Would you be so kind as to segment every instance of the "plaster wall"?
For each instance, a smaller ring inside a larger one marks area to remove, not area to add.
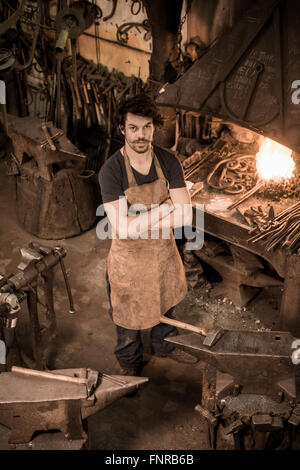
[[[102,21],[112,10],[112,0],[96,0],[97,5],[101,8],[103,14],[102,18],[98,21],[99,25],[93,25],[80,36],[78,43],[78,52],[84,57],[97,63],[98,61],[103,65],[107,66],[110,71],[114,69],[124,73],[127,77],[133,75],[146,81],[149,73],[149,61],[151,54],[152,44],[151,35],[149,40],[145,40],[144,36],[147,31],[140,26],[139,31],[134,27],[128,33],[129,38],[127,44],[121,44],[117,42],[117,26],[130,22],[141,23],[148,18],[143,7],[138,15],[131,14],[131,1],[123,0],[118,0],[116,10],[114,16],[106,21]],[[97,39],[91,36],[97,36]]]

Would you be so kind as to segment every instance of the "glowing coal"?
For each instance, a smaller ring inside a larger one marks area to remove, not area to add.
[[[260,177],[265,180],[272,180],[279,181],[283,179],[290,178],[294,176],[295,163],[291,155],[292,150],[268,138],[265,137],[256,156],[256,165],[257,171]]]

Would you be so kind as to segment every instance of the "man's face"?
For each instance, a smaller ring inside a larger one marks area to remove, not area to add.
[[[130,113],[126,113],[125,125],[122,131],[125,137],[126,143],[137,153],[142,154],[148,151],[151,145],[153,139],[154,127],[152,118],[137,115]]]

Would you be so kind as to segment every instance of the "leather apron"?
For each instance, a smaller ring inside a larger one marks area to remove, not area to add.
[[[151,328],[160,323],[160,317],[184,298],[187,292],[187,285],[184,267],[176,245],[172,229],[170,229],[170,239],[163,239],[160,230],[158,239],[151,239],[151,233],[148,232],[148,239],[113,239],[107,261],[107,269],[111,290],[111,300],[113,311],[113,320],[116,325],[129,329],[138,330]],[[124,151],[124,157],[129,187],[124,191],[129,208],[137,204],[143,204],[149,209],[152,204],[162,204],[169,196],[168,184],[155,154],[153,153],[154,162],[158,178],[152,183],[137,185],[128,157]]]

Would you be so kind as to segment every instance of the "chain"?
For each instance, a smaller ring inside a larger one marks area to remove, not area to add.
[[[177,36],[181,36],[181,34],[182,28],[185,22],[186,22],[187,16],[191,8],[193,0],[187,0],[187,4],[186,11],[180,22],[179,26],[178,27]]]
[[[192,4],[193,0],[187,0],[186,12],[185,13],[181,19],[178,28],[176,35],[176,39],[177,39],[172,48],[169,54],[168,60],[171,64],[180,62],[180,60],[183,54],[180,45],[182,38],[182,28],[187,19],[188,14],[191,9]],[[175,59],[171,59],[171,57],[176,50],[177,48],[177,53],[176,57],[173,58]]]

